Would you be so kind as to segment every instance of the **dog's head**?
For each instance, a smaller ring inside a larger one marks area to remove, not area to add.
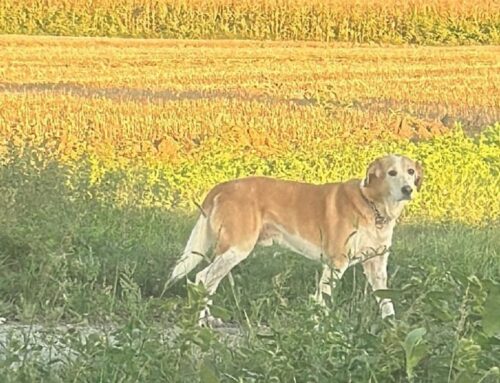
[[[423,178],[423,168],[419,163],[405,156],[393,155],[389,155],[377,159],[370,164],[366,173],[366,176],[363,182],[363,186],[370,190],[370,194],[375,198],[382,200],[388,200],[392,202],[397,202],[411,200],[416,193],[415,192],[420,190]]]

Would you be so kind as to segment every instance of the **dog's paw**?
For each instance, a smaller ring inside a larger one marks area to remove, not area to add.
[[[201,327],[211,328],[224,327],[224,322],[220,319],[209,315],[199,319],[198,324]]]
[[[325,307],[327,306],[326,303],[325,299],[324,299],[322,294],[310,294],[309,297],[310,302],[317,305],[321,307]]]
[[[381,314],[383,319],[394,319],[395,315],[395,314],[394,308],[392,302],[388,301],[382,301],[380,305],[381,307]]]
[[[211,315],[210,311],[208,307],[203,310],[200,313],[198,324],[201,327],[215,328],[224,326],[224,324],[222,320]]]

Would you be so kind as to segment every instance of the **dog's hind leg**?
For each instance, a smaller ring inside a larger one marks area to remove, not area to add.
[[[241,250],[236,247],[231,247],[222,254],[215,257],[214,261],[208,266],[196,275],[196,284],[201,283],[204,285],[209,295],[213,295],[222,279],[238,264],[248,256],[251,250]],[[207,299],[205,308],[200,313],[199,324],[213,326],[220,325],[221,321],[211,316],[209,308],[212,302],[210,299]]]
[[[261,227],[261,220],[259,215],[255,213],[255,209],[250,204],[251,201],[246,200],[234,202],[230,197],[221,197],[216,199],[209,221],[211,232],[216,233],[214,254],[212,263],[196,275],[196,284],[200,283],[204,285],[209,295],[213,295],[222,279],[237,265],[248,256],[256,244],[258,240]],[[200,317],[200,324],[216,324],[210,315],[209,311],[210,299],[207,299],[206,306],[201,312]]]

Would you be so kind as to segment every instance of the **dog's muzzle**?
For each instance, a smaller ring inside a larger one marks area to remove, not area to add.
[[[401,190],[403,197],[403,199],[411,199],[411,197],[413,190],[411,186],[407,185],[406,185],[402,187]]]

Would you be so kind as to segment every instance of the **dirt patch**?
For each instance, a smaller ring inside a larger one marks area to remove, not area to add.
[[[420,134],[438,134],[444,131],[448,128],[452,128],[456,123],[460,123],[467,131],[473,133],[478,132],[483,128],[496,122],[500,121],[500,108],[479,106],[456,106],[450,107],[444,104],[436,103],[417,103],[392,99],[367,99],[354,102],[353,106],[362,110],[374,112],[389,112],[396,117],[399,122],[396,131],[403,131],[411,129]]]
[[[58,366],[75,359],[84,351],[87,343],[100,339],[111,347],[119,347],[121,332],[127,331],[115,324],[87,325],[64,325],[48,326],[37,324],[4,323],[0,325],[0,362],[14,352],[21,360],[10,364],[13,369],[19,367],[23,359],[35,360],[40,363]],[[155,331],[160,337],[160,342],[168,345],[174,342],[177,337],[182,335],[182,330],[174,325],[163,325],[157,324]],[[231,344],[235,344],[241,341],[243,333],[240,326],[228,326],[214,329],[222,339]],[[141,329],[132,329],[131,332],[141,332]]]

